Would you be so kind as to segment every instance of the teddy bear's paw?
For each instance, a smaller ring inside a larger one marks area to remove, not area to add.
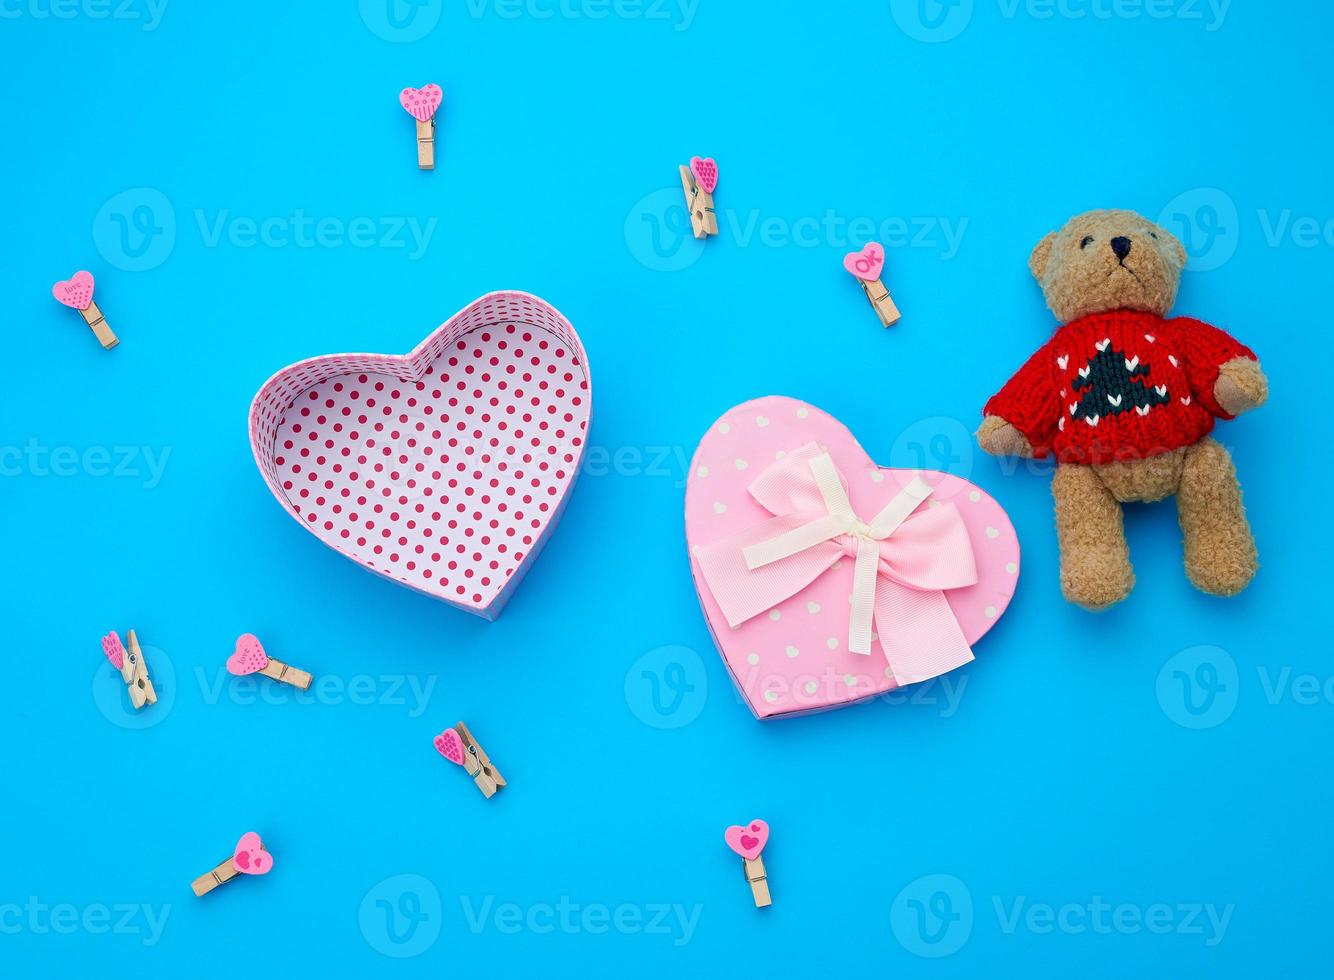
[[[1223,364],[1214,387],[1214,396],[1220,407],[1230,415],[1235,416],[1264,404],[1268,397],[1268,383],[1259,363],[1247,357],[1237,357]]]
[[[1254,540],[1247,525],[1220,525],[1207,530],[1199,530],[1186,541],[1185,568],[1188,577],[1195,587],[1208,594],[1223,597],[1235,596],[1250,584],[1258,569],[1258,558]]]
[[[1125,550],[1112,547],[1105,550],[1091,549],[1062,562],[1061,586],[1063,595],[1067,600],[1093,612],[1103,611],[1128,597],[1135,583],[1133,570]]]
[[[999,417],[988,415],[976,433],[977,441],[982,449],[989,454],[997,456],[1017,456],[1025,458],[1033,458],[1032,446],[1019,430],[1010,423]]]

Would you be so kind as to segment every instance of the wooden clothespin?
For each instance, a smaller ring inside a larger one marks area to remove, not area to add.
[[[108,350],[118,345],[118,339],[107,323],[104,316],[93,300],[94,284],[93,276],[88,271],[78,271],[68,280],[60,281],[54,284],[52,291],[57,301],[66,306],[78,310],[103,347]]]
[[[871,305],[886,328],[892,326],[899,321],[901,315],[881,280],[881,276],[885,261],[885,250],[879,243],[870,242],[860,251],[847,254],[844,259],[844,268],[857,278]]]
[[[112,631],[101,639],[102,649],[107,658],[120,673],[127,686],[133,707],[137,710],[148,704],[154,704],[157,700],[155,690],[149,678],[145,661],[134,630],[130,630],[127,635],[129,646],[128,652],[124,647],[117,632]]]
[[[192,890],[197,897],[201,897],[220,885],[229,881],[240,874],[261,875],[267,874],[273,868],[273,860],[271,855],[263,846],[260,836],[254,832],[248,832],[241,837],[236,846],[233,855],[209,872],[195,879],[192,884]]]
[[[258,673],[278,681],[292,685],[304,691],[310,687],[313,679],[309,672],[292,667],[267,655],[259,640],[252,634],[244,634],[238,638],[235,651],[228,659],[226,664],[228,671],[234,675],[241,676]]]
[[[718,227],[712,194],[717,186],[719,174],[717,165],[713,158],[703,158],[696,156],[691,159],[689,166],[680,166],[679,171],[694,237],[700,239],[718,235]]]
[[[460,722],[435,737],[434,742],[437,751],[448,760],[462,767],[470,775],[485,797],[490,798],[495,794],[498,788],[506,786],[506,782],[485,751],[473,737],[464,723]]]
[[[442,102],[443,94],[442,89],[439,85],[432,83],[424,86],[420,89],[409,87],[403,89],[400,94],[400,104],[416,119],[419,170],[434,170],[434,141],[435,125],[434,116]]]
[[[751,887],[756,907],[765,907],[771,905],[771,897],[767,882],[766,870],[760,855],[768,840],[769,830],[767,823],[761,820],[753,820],[745,826],[729,826],[725,833],[725,840],[730,849],[742,857],[745,876]]]

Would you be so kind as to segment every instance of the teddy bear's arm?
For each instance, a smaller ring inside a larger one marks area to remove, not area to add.
[[[1264,402],[1267,397],[1267,382],[1253,351],[1223,331],[1199,320],[1183,317],[1170,321],[1169,343],[1179,358],[1194,397],[1212,414],[1223,419],[1229,419]]]
[[[1043,345],[985,405],[984,415],[1001,419],[1013,426],[1024,438],[1032,449],[1032,454],[1039,458],[1048,454],[1057,431],[1060,408],[1053,365],[1054,361],[1048,345]]]

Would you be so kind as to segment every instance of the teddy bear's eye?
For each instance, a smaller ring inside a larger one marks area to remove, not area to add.
[[[1151,231],[1150,235],[1153,239],[1157,240],[1159,237],[1156,233]]]
[[[1094,240],[1093,236],[1085,236],[1081,242],[1080,249],[1086,249]]]

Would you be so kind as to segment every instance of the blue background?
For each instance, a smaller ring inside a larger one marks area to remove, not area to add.
[[[997,967],[1032,976],[1313,974],[1328,961],[1331,694],[1319,492],[1328,482],[1318,350],[1307,327],[1326,308],[1330,255],[1328,3],[1178,2],[1000,0],[722,3],[509,0],[169,3],[155,20],[142,2],[6,0],[0,20],[4,307],[3,492],[7,640],[0,876],[0,972],[15,977],[278,975],[477,976],[974,975]],[[698,611],[681,538],[684,464],[706,426],[733,403],[772,392],[806,398],[843,419],[882,463],[946,467],[986,487],[1010,512],[1025,550],[1017,599],[970,666],[906,703],[878,703],[761,726],[738,700]],[[244,424],[250,396],[273,370],[317,352],[408,349],[457,309],[492,288],[526,288],[559,306],[584,337],[595,383],[592,451],[561,526],[500,620],[491,625],[369,575],[305,535],[272,501],[251,461]],[[1075,212],[1102,206],[1135,207],[1181,234],[1193,252],[1177,309],[1225,326],[1259,350],[1273,386],[1271,405],[1219,431],[1235,455],[1264,566],[1249,592],[1226,602],[1197,593],[1184,577],[1173,504],[1133,509],[1128,526],[1140,584],[1128,602],[1097,619],[1060,599],[1047,471],[981,457],[969,438],[982,403],[1053,327],[1024,263],[1037,238]],[[273,655],[327,679],[313,699],[226,678],[222,664],[239,632],[256,631]],[[697,152],[719,159],[721,237],[701,244],[684,236],[676,167]],[[431,749],[432,735],[463,717],[512,783],[490,802]],[[905,317],[884,332],[839,259],[877,233],[891,246],[886,279]],[[163,700],[134,717],[97,638],[137,628]],[[757,912],[722,829],[757,815],[769,820],[773,908]],[[277,869],[195,900],[188,886],[250,828],[263,833]],[[398,89],[435,80],[445,88],[435,173],[420,173]],[[107,354],[48,287],[84,267],[122,346]],[[322,244],[283,238],[301,215],[329,221]],[[119,905],[149,906],[166,927],[151,935],[142,910],[117,930]],[[369,218],[375,244],[332,237]],[[270,221],[268,243],[251,243],[245,220]],[[1231,916],[1221,937],[1195,903]]]

